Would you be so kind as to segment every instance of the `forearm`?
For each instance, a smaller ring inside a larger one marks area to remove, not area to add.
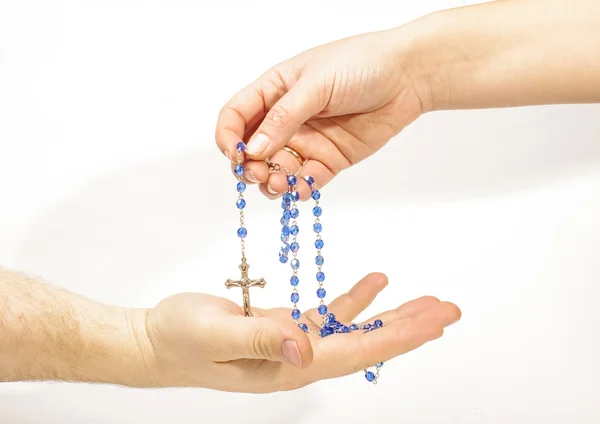
[[[425,88],[425,109],[463,109],[555,104],[600,102],[600,27],[598,21],[600,14],[600,2],[593,0],[506,0],[438,12],[407,25],[414,35],[411,45],[411,69]]]
[[[121,308],[103,305],[77,295],[31,279],[17,273],[0,269],[0,381],[54,380],[63,381],[98,382],[136,386],[151,385],[146,368],[149,359],[144,350],[144,343],[140,339],[146,331],[142,328],[144,311]]]

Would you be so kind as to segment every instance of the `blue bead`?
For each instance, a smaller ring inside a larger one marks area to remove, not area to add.
[[[291,265],[292,269],[296,270],[300,267],[300,263],[298,259],[294,259],[291,261]]]
[[[357,326],[359,325],[353,324],[349,326],[349,328],[351,331],[355,331],[358,330],[359,327]]]
[[[373,382],[375,379],[376,378],[374,373],[370,371],[368,371],[365,373],[365,377],[369,382]]]
[[[289,224],[289,220],[286,220],[283,216],[280,220],[280,223],[282,226],[287,225]]]
[[[327,312],[327,306],[325,305],[319,305],[318,310],[319,314],[321,315],[325,315]]]
[[[243,238],[245,238],[247,235],[247,229],[243,227],[242,227],[238,229],[237,232],[238,237]]]
[[[238,164],[234,169],[235,174],[238,176],[242,176],[244,173],[244,167],[242,165]]]
[[[246,188],[246,184],[243,182],[238,182],[236,187],[238,192],[240,192],[240,193],[244,192]]]
[[[311,196],[314,200],[319,200],[321,196],[319,190],[313,190]]]
[[[363,327],[365,331],[366,329],[367,331],[371,329],[372,325],[371,327],[371,324],[367,324],[369,323],[365,324],[364,325]]]
[[[383,326],[383,322],[379,319],[378,319],[374,321],[374,327],[379,328]]]
[[[383,362],[379,362],[381,363],[376,364],[376,367],[382,367],[383,366]]]
[[[283,212],[283,218],[284,218],[288,220],[292,217],[291,211],[287,209]]]
[[[287,177],[287,181],[289,186],[293,186],[295,185],[297,181],[295,176],[293,175],[288,175]]]
[[[292,197],[290,193],[289,192],[285,192],[282,197],[282,201],[286,203],[290,203],[292,201]]]
[[[297,293],[292,293],[290,298],[293,303],[295,303],[299,301],[299,294]]]
[[[241,152],[244,152],[246,148],[246,147],[245,143],[241,142],[239,142],[236,147],[237,150]]]
[[[322,239],[317,239],[315,242],[315,247],[318,249],[322,249],[324,247],[324,243]]]
[[[299,200],[300,198],[300,196],[298,192],[297,191],[293,191],[291,194],[291,199],[295,202]]]
[[[320,223],[316,223],[313,225],[313,229],[315,233],[320,233],[322,230],[322,224]]]
[[[342,326],[341,330],[343,334],[344,333],[349,333],[350,331],[349,327],[347,326]]]
[[[315,260],[316,265],[321,266],[324,264],[324,260],[323,256],[320,255],[316,257]]]
[[[309,186],[312,186],[313,185],[315,181],[313,177],[309,176],[305,176],[304,178],[306,182],[307,182]]]
[[[290,280],[291,285],[295,287],[298,286],[299,282],[299,278],[295,275],[291,277]]]
[[[291,209],[291,218],[294,219],[298,218],[299,214],[299,210],[295,208],[293,209]]]
[[[290,249],[290,245],[286,243],[283,243],[281,247],[281,252],[282,252],[286,254],[288,253]]]
[[[314,216],[317,217],[321,216],[322,214],[322,208],[319,206],[315,206],[312,211]]]
[[[336,318],[334,314],[333,313],[329,313],[326,318],[326,320],[325,320],[328,325],[331,325],[336,322]]]
[[[330,327],[326,326],[324,326],[323,328],[322,326],[320,333],[321,333],[321,337],[326,337],[334,333],[334,329]]]
[[[300,246],[299,245],[297,242],[292,242],[290,245],[290,249],[292,252],[296,252],[298,251]]]
[[[322,282],[325,280],[325,274],[322,272],[318,272],[316,275],[316,277],[317,281]]]
[[[280,239],[283,242],[287,242],[289,238],[283,234],[281,234]]]
[[[290,227],[290,231],[291,235],[296,236],[299,232],[299,227],[297,225],[293,225]]]
[[[307,325],[303,323],[299,323],[298,326],[305,332],[309,331],[308,330],[308,326]]]
[[[285,210],[288,209],[289,209],[289,205],[291,204],[284,202],[286,201],[282,201],[281,206],[281,208]]]
[[[320,288],[317,290],[317,294],[318,298],[325,298],[326,294],[326,290],[324,288]]]
[[[293,319],[296,320],[298,320],[301,316],[301,314],[300,310],[296,309],[294,309],[291,314]]]
[[[286,225],[282,227],[281,232],[282,235],[288,237],[290,234],[290,227],[289,227]]]
[[[287,263],[288,261],[288,256],[282,253],[279,254],[279,259],[280,263]]]
[[[246,201],[243,199],[238,199],[236,203],[237,208],[240,209],[244,209],[246,205]]]

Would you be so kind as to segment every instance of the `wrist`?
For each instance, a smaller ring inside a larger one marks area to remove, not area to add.
[[[577,2],[577,8],[569,1],[547,2],[542,9],[538,0],[521,0],[489,3],[446,10],[427,15],[397,29],[408,41],[404,43],[404,60],[426,111],[432,110],[489,108],[572,103],[600,102],[600,38],[595,17],[600,11],[598,2]]]
[[[156,385],[156,367],[153,358],[153,350],[145,329],[146,309],[129,309],[105,305],[13,272],[0,269],[0,381],[33,381],[46,380],[82,382],[97,382],[146,387]]]
[[[136,387],[158,387],[159,383],[158,369],[154,353],[154,349],[146,331],[146,324],[147,309],[124,308],[103,305],[84,312],[87,316],[83,319],[88,322],[89,327],[82,329],[82,356],[87,362],[86,373],[81,380]]]
[[[445,62],[453,62],[449,57],[452,53],[448,51],[439,50],[436,46],[436,39],[440,30],[442,18],[435,14],[431,14],[417,19],[399,27],[386,31],[393,48],[392,49],[393,54],[397,59],[398,72],[406,78],[401,80],[401,85],[409,85],[420,102],[422,114],[436,110],[446,108],[445,99],[450,83],[449,76],[445,69]]]
[[[470,72],[469,67],[474,66],[473,61],[456,41],[451,41],[452,32],[448,30],[449,25],[449,11],[443,11],[424,16],[398,28],[394,29],[396,38],[403,40],[400,47],[400,55],[403,59],[404,71],[409,75],[416,94],[421,103],[423,113],[453,108],[453,86],[455,73],[465,74]]]

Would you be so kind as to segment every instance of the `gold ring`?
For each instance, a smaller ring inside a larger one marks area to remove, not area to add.
[[[297,152],[291,148],[286,146],[285,146],[281,149],[293,155],[299,163],[301,167],[302,166],[303,166],[305,162],[304,158]]]

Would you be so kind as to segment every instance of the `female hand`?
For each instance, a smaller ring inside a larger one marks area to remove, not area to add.
[[[325,185],[338,173],[374,153],[420,115],[431,110],[489,108],[548,104],[600,102],[600,36],[597,20],[600,10],[600,3],[586,0],[560,0],[544,3],[544,9],[537,0],[491,2],[437,12],[391,30],[357,36],[311,49],[274,67],[231,99],[221,110],[216,129],[216,140],[219,147],[232,161],[236,161],[235,148],[240,140],[247,141],[247,175],[251,181],[261,183],[261,191],[269,197],[275,197],[287,189],[284,177],[278,174],[269,175],[264,159],[268,158],[295,173],[301,165],[292,154],[282,149],[286,145],[307,159],[301,174],[313,176],[319,186]],[[300,184],[301,199],[309,198],[309,187]]]
[[[236,162],[236,146],[241,140],[248,141],[246,152],[248,161],[245,165],[247,182],[260,183],[261,191],[273,199],[287,189],[285,178],[279,174],[270,174],[264,159],[268,158],[296,174],[301,164],[290,152],[281,149],[287,145],[301,155],[306,161],[301,174],[313,176],[319,186],[323,186],[341,171],[370,156],[424,112],[422,94],[424,87],[408,70],[402,51],[408,48],[408,38],[397,33],[403,29],[397,29],[352,37],[309,50],[274,67],[249,86],[238,93],[221,110],[216,129],[216,140],[219,147],[230,160]],[[308,199],[310,192],[308,185],[301,185],[299,191],[302,199]]]
[[[460,319],[460,310],[453,304],[440,301],[432,297],[422,297],[371,319],[380,319],[385,323],[381,329],[367,333],[335,334],[325,338],[303,332],[290,318],[291,309],[253,309],[254,318],[244,317],[241,308],[229,300],[202,294],[189,293],[169,297],[147,313],[145,323],[149,344],[144,349],[156,386],[195,386],[226,391],[260,393],[295,389],[323,379],[338,377],[359,371],[407,352],[441,336],[445,327]],[[342,322],[351,321],[370,304],[387,284],[387,278],[380,274],[371,274],[358,283],[347,293],[334,300],[328,308]],[[315,309],[303,314],[302,321],[315,330],[322,318]]]

